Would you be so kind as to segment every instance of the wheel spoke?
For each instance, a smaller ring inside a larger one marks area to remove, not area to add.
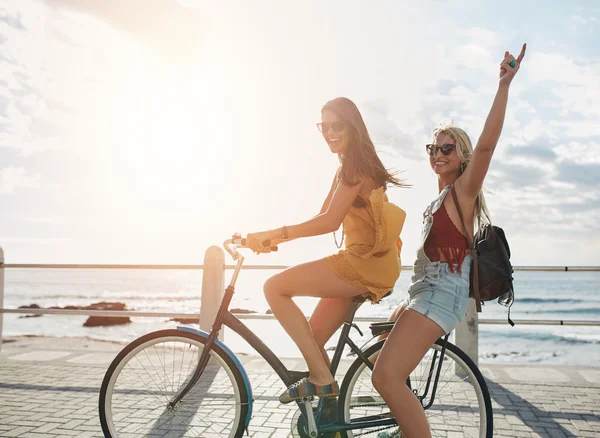
[[[476,374],[478,370],[473,371],[461,356],[462,352],[449,342],[440,366],[441,346],[436,343],[429,351],[410,376],[411,389],[420,398],[424,397],[427,387],[426,405],[433,398],[433,403],[426,413],[433,437],[450,437],[459,436],[477,438],[488,438],[488,430],[491,430],[491,405],[486,387],[482,389]],[[344,417],[347,423],[359,421],[383,419],[392,415],[388,407],[372,385],[370,370],[357,359],[347,373],[352,377],[347,377],[341,391],[340,400],[343,405]],[[347,432],[349,437],[368,436],[376,436],[377,432],[387,428],[380,423],[367,429],[358,429]],[[367,356],[374,357],[379,354],[379,343],[366,352]],[[437,377],[437,386],[433,392]]]
[[[247,394],[239,372],[225,354],[211,349],[208,363],[199,380],[176,406],[170,407],[169,402],[186,387],[193,375],[204,347],[204,339],[193,335],[173,330],[166,330],[140,338],[125,348],[118,356],[118,365],[111,365],[103,383],[101,393],[101,421],[103,428],[109,430],[112,437],[154,436],[185,437],[234,437],[243,430],[243,418],[248,408]]]

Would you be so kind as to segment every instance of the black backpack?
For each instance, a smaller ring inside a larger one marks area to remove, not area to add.
[[[513,276],[513,269],[510,260],[510,249],[504,231],[499,227],[490,224],[486,224],[480,227],[472,238],[468,238],[470,249],[473,256],[470,283],[470,291],[469,296],[476,300],[477,312],[481,312],[481,302],[496,300],[501,304],[509,308],[508,322],[514,327],[514,322],[510,318],[510,308],[514,301]],[[454,186],[452,186],[451,190],[455,205],[462,223],[464,234],[468,236]]]

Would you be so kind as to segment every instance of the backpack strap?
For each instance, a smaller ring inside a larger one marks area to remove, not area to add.
[[[478,259],[477,252],[474,246],[473,238],[468,232],[465,225],[461,209],[459,204],[457,195],[453,184],[451,187],[451,191],[454,202],[462,224],[463,231],[468,240],[470,252],[473,258],[473,285],[474,297],[476,302],[476,306],[477,312],[481,312],[481,304],[479,287],[478,268]]]

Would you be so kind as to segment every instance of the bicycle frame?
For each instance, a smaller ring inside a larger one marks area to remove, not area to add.
[[[241,321],[228,310],[235,291],[235,284],[242,266],[244,258],[237,250],[230,247],[231,244],[241,245],[244,239],[225,240],[224,247],[236,262],[233,274],[230,283],[227,287],[206,342],[193,375],[187,384],[167,405],[173,409],[185,396],[199,380],[208,363],[210,351],[215,342],[221,343],[216,340],[223,325],[230,328],[245,340],[256,352],[261,355],[277,374],[287,388],[303,377],[308,376],[308,372],[304,372],[289,370],[268,346]],[[349,336],[350,331],[353,326],[362,334],[353,321],[355,313],[359,305],[365,299],[357,298],[351,307],[343,324],[342,330],[331,362],[330,372],[335,376],[346,344],[372,371],[374,364],[364,354],[360,347],[355,344]],[[354,420],[350,423],[340,423],[339,421],[319,427],[318,431],[324,433],[363,428],[389,426],[396,424],[396,420],[392,418],[383,419],[378,415],[376,418],[366,418]],[[301,401],[296,402],[313,428],[318,425],[324,407],[325,399],[320,398],[315,416],[307,414],[306,405]],[[445,343],[440,356],[433,388],[433,395],[437,385],[445,350]],[[428,392],[429,386],[433,373],[430,371],[428,379],[425,395],[419,397],[422,401]],[[433,402],[433,396],[426,408],[430,407]],[[251,414],[251,406],[249,407],[248,420]],[[435,357],[432,366],[432,372],[435,362]],[[444,338],[447,342],[448,335]]]

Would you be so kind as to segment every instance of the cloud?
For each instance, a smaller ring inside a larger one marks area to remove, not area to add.
[[[21,155],[27,155],[45,150],[62,148],[61,143],[58,138],[64,131],[64,127],[69,124],[67,118],[59,111],[50,109],[42,98],[31,93],[25,93],[22,98],[13,93],[8,97],[0,95],[0,147],[6,147],[16,150]]]
[[[365,22],[361,44],[345,44],[341,50],[310,51],[321,54],[332,63],[317,62],[304,49],[340,36],[340,32],[318,34],[318,23],[312,23],[310,36],[295,30],[304,28],[274,15],[262,14],[264,5],[252,5],[252,16],[227,17],[228,6],[215,6],[201,0],[197,9],[188,9],[173,0],[45,0],[33,2],[14,1],[11,12],[0,17],[0,147],[1,169],[0,192],[12,202],[6,209],[22,217],[44,218],[69,209],[85,208],[83,200],[102,208],[100,193],[111,193],[108,211],[135,210],[128,196],[117,196],[139,183],[124,184],[128,168],[139,182],[138,169],[164,168],[161,159],[129,169],[129,162],[138,164],[138,157],[150,157],[148,142],[138,142],[137,129],[151,131],[154,111],[143,112],[152,100],[144,97],[168,89],[180,62],[200,61],[207,52],[213,57],[197,71],[227,64],[227,75],[215,75],[215,93],[205,100],[234,96],[242,104],[231,110],[253,118],[261,115],[240,110],[267,88],[282,94],[286,89],[303,90],[307,101],[316,98],[310,84],[330,77],[323,90],[324,95],[336,91],[358,97],[368,129],[377,146],[394,143],[383,150],[417,161],[410,164],[416,193],[420,194],[426,177],[432,181],[423,145],[438,122],[452,120],[467,131],[475,143],[482,129],[496,90],[498,61],[513,30],[469,27],[468,19],[456,27],[449,16],[446,28],[427,20],[422,23],[433,27],[431,39],[408,54],[391,44],[386,50],[383,38],[390,39],[389,30],[378,21],[379,43]],[[600,185],[592,176],[599,173],[600,152],[600,64],[589,50],[538,52],[531,44],[526,63],[512,87],[504,131],[484,184],[494,192],[488,198],[494,219],[537,237],[544,229],[559,233],[579,235],[600,227]],[[340,53],[369,54],[359,67],[346,70],[341,85],[336,67],[351,65]],[[172,161],[193,162],[177,154],[172,141],[161,152]],[[212,34],[220,41],[207,41],[207,30],[218,18],[224,21]],[[243,131],[244,126],[231,122],[220,137],[227,137],[229,131]],[[249,142],[265,134],[261,128],[245,133]],[[230,39],[229,31],[235,29],[249,39]],[[252,86],[262,78],[275,78],[265,87]],[[295,115],[277,110],[277,117],[296,120]],[[229,90],[221,94],[219,84],[230,84]],[[148,187],[138,184],[142,198]],[[373,96],[385,96],[388,100],[370,100]],[[52,194],[51,183],[62,186]],[[121,102],[138,102],[130,108]],[[156,188],[164,183],[157,177]],[[39,206],[47,202],[47,212]]]
[[[494,206],[491,212],[497,214],[501,221],[519,223],[518,233],[541,233],[540,224],[546,232],[554,231],[562,235],[571,237],[600,229],[600,185],[597,180],[600,173],[600,161],[596,163],[578,162],[563,157],[573,151],[574,147],[556,146],[551,150],[540,147],[540,143],[534,141],[529,145],[511,148],[506,155],[517,161],[493,160],[484,185],[494,193],[486,198]]]
[[[17,151],[17,156],[25,156],[53,149],[63,149],[68,146],[63,135],[82,129],[79,121],[82,103],[92,102],[86,98],[89,94],[100,92],[98,88],[90,87],[85,79],[89,71],[93,72],[99,63],[90,62],[92,49],[71,46],[46,33],[55,24],[56,14],[48,14],[45,6],[35,3],[31,3],[24,7],[19,3],[8,4],[7,8],[12,7],[12,16],[19,17],[20,26],[0,26],[0,30],[5,38],[0,63],[0,146]],[[66,33],[77,35],[77,26],[63,26]],[[92,36],[94,41],[112,41],[108,38],[99,39]],[[92,18],[85,17],[89,23]]]
[[[530,59],[526,65],[526,74],[531,82],[535,84],[546,82],[546,86],[551,86],[552,92],[564,100],[569,96],[576,92],[578,100],[587,95],[592,91],[592,96],[597,97],[597,94],[600,90],[600,62],[592,57],[576,59],[568,57],[561,53],[542,53],[532,53]]]
[[[509,163],[499,160],[492,160],[484,185],[496,188],[504,188],[509,187],[513,188],[532,187],[543,185],[548,180],[548,172],[538,167],[516,163]]]
[[[517,146],[509,149],[506,153],[510,156],[515,156],[527,159],[533,159],[537,161],[553,161],[557,158],[557,154],[552,150],[550,146],[552,143],[547,139],[538,139],[528,145],[522,146]]]
[[[600,120],[590,118],[590,119],[579,121],[563,121],[553,122],[554,126],[563,131],[565,137],[569,137],[575,139],[596,138],[596,139],[600,138]]]
[[[583,196],[572,198],[563,199],[557,201],[557,206],[561,211],[565,212],[565,217],[568,217],[570,213],[582,213],[591,212],[600,219],[600,198],[600,190],[595,192],[587,193]],[[600,227],[600,223],[598,223],[594,226]]]
[[[528,61],[525,68],[527,77],[534,83],[543,82],[554,82],[559,84],[578,85],[586,83],[595,73],[596,68],[594,64],[591,60],[581,59],[577,60],[570,58],[563,54],[559,53],[534,52],[528,56]]]
[[[492,210],[492,215],[505,223],[518,223],[518,233],[533,233],[554,232],[563,236],[583,235],[590,230],[600,230],[600,126],[600,63],[594,56],[582,59],[558,53],[543,53],[531,51],[523,68],[512,87],[503,132],[484,184],[491,192],[487,198]],[[433,86],[425,89],[422,99],[415,107],[416,121],[410,136],[417,144],[421,137],[429,137],[432,128],[442,121],[451,121],[467,130],[474,144],[482,130],[496,91],[492,77],[496,75],[494,53],[498,44],[497,33],[475,28],[459,33],[469,40],[457,46],[452,53],[457,66],[442,68]],[[379,132],[402,132],[406,121],[396,121],[382,103],[378,119],[388,122],[378,124]],[[419,152],[418,147],[407,148]],[[541,223],[546,231],[540,230]]]
[[[587,32],[592,33],[595,27],[599,21],[595,16],[590,15],[585,17],[578,14],[574,14],[570,18],[572,26],[571,25],[572,29],[577,30],[583,29],[589,31]]]
[[[552,92],[560,99],[562,107],[562,114],[567,115],[571,113],[580,114],[586,118],[595,117],[600,117],[600,107],[598,104],[600,97],[600,69],[597,73],[584,77],[578,78],[581,82],[575,85],[553,88]]]
[[[453,59],[462,66],[469,69],[486,69],[494,63],[494,59],[488,50],[479,44],[471,43],[469,44],[460,45],[454,49],[452,60]]]
[[[584,141],[574,140],[576,139],[570,139],[567,141],[556,145],[553,149],[554,151],[561,160],[569,160],[581,163],[600,163],[600,138],[592,139],[594,138],[589,138]]]
[[[7,167],[0,169],[0,193],[14,193],[16,190],[21,188],[34,189],[40,188],[41,175],[28,175],[24,167]]]
[[[482,120],[487,110],[481,109],[483,97],[487,97],[487,93],[483,93],[465,82],[442,78],[432,89],[427,90],[421,102],[421,106],[417,111],[417,115],[421,128],[420,135],[429,140],[433,128],[443,122],[451,122],[467,131],[473,143],[476,143],[476,129],[483,125]]]
[[[492,188],[491,192],[486,194],[486,200],[491,209],[492,220],[501,226],[505,225],[513,232],[508,237],[518,242],[520,238],[535,236],[539,239],[546,239],[549,244],[560,236],[576,239],[578,235],[583,237],[600,229],[600,190],[593,193],[582,192],[578,189],[573,187],[547,180],[547,184],[534,187],[526,186],[518,187],[514,186],[497,189]]]
[[[478,27],[474,27],[466,29],[459,29],[457,34],[464,36],[471,41],[480,43],[484,47],[492,48],[497,46],[501,43],[501,39],[499,34],[489,29]]]
[[[204,40],[209,20],[207,8],[189,8],[177,2],[169,0],[104,0],[100,1],[92,0],[45,0],[48,6],[59,9],[68,10],[91,15],[107,23],[114,28],[131,36],[157,50],[162,57],[183,62],[195,62],[205,44]],[[65,34],[61,37],[71,41]]]
[[[1,22],[15,29],[25,30],[22,20],[21,14],[11,15],[5,10],[0,10],[0,22]]]
[[[10,102],[10,97],[6,96],[7,95],[0,94],[0,117],[7,117],[7,113]]]
[[[74,48],[79,48],[83,46],[76,41],[60,30],[53,24],[49,24],[47,27],[48,33],[51,38],[55,38],[56,40]]]
[[[404,156],[408,158],[418,158],[423,154],[413,147],[415,142],[413,137],[401,129],[396,122],[393,121],[388,104],[381,100],[376,101],[368,101],[361,105],[361,110],[371,137],[374,143],[378,145],[385,144],[390,146]]]
[[[14,58],[8,56],[3,53],[1,54],[0,55],[0,64],[4,63],[12,65],[17,65],[17,64]],[[5,44],[7,40],[7,37],[3,36],[2,35],[3,39],[2,44]]]
[[[566,160],[558,164],[558,178],[559,180],[584,186],[582,190],[590,187],[597,188],[599,187],[600,177],[600,163],[578,163],[571,161],[566,161]]]

